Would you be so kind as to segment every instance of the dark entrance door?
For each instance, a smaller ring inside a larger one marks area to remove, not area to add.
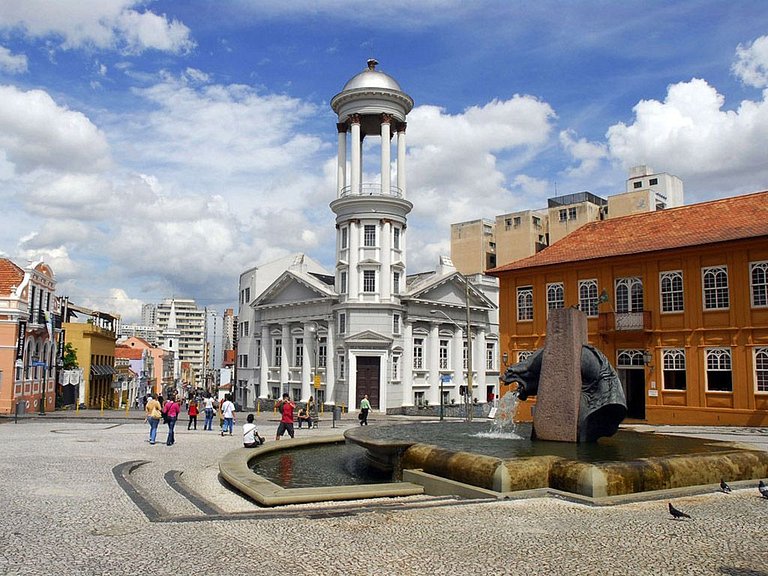
[[[643,368],[637,369],[623,369],[619,370],[619,375],[624,387],[627,403],[627,418],[638,419],[645,419],[645,372]]]
[[[357,356],[357,363],[356,392],[356,408],[358,408],[363,397],[367,393],[372,409],[379,409],[379,395],[380,357],[373,357]]]

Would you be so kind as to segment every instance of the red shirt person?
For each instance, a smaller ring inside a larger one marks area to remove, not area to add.
[[[291,438],[294,438],[294,413],[295,403],[290,400],[288,393],[284,393],[282,399],[278,404],[277,408],[281,413],[281,419],[277,429],[276,440],[279,440],[282,435],[287,431]]]

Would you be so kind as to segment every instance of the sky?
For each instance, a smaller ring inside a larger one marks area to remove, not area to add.
[[[301,251],[334,270],[335,227],[329,204],[335,197],[336,117],[328,103],[373,56],[416,102],[408,117],[407,196],[415,205],[409,218],[408,273],[434,269],[440,255],[450,255],[450,224],[520,210],[546,207],[548,197],[587,190],[602,197],[623,192],[630,167],[644,164],[683,179],[687,204],[768,189],[768,4],[761,0],[616,1],[370,0],[1,0],[0,5],[0,254],[23,266],[41,259],[53,267],[59,293],[80,305],[120,314],[126,323],[139,322],[141,304],[186,297],[213,309],[237,308],[239,275],[249,268]]]

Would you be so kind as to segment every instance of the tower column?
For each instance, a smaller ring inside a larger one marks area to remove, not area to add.
[[[311,330],[312,322],[303,324],[302,353],[303,357],[302,362],[302,383],[301,388],[302,399],[307,398],[311,395],[311,389],[312,373],[316,367],[317,359],[317,342],[316,338],[317,332]]]
[[[401,361],[401,380],[403,388],[402,404],[405,406],[413,406],[413,341],[412,322],[404,318],[403,321],[404,334],[403,345],[403,353]]]
[[[348,300],[358,300],[359,292],[359,278],[358,261],[359,263],[360,227],[358,221],[352,220],[349,224],[349,255],[348,278]]]
[[[360,117],[357,113],[350,116],[351,144],[351,176],[350,180],[352,194],[357,195],[361,194],[362,162],[362,145]]]
[[[347,123],[337,123],[338,137],[337,170],[337,197],[341,197],[344,188],[346,184],[346,160],[347,138]]]
[[[464,350],[464,344],[463,331],[457,328],[456,328],[453,335],[452,350],[452,358],[453,382],[455,386],[453,392],[454,396],[458,394],[458,387],[464,384],[463,376],[464,372],[463,364],[464,360],[463,356]]]
[[[380,282],[380,288],[379,292],[381,301],[389,301],[391,297],[392,287],[391,250],[392,225],[390,220],[385,220],[382,225],[381,242],[381,257]]]
[[[290,394],[289,373],[290,357],[291,346],[290,341],[290,328],[289,324],[285,323],[281,325],[281,351],[280,378],[281,394],[287,392]]]
[[[271,342],[268,325],[263,324],[261,332],[260,369],[259,375],[260,387],[260,397],[265,398],[271,393],[268,382],[269,369],[270,363],[269,364],[271,346]]]
[[[406,171],[405,167],[406,151],[406,138],[405,134],[407,122],[402,122],[398,124],[397,131],[397,185],[401,192],[403,198],[406,198]]]
[[[476,334],[474,341],[475,345],[475,352],[473,356],[476,377],[473,377],[473,383],[476,388],[472,398],[477,397],[480,402],[487,401],[486,372],[486,332],[484,328],[478,328]]]
[[[391,144],[390,140],[391,136],[391,116],[388,114],[381,114],[381,121],[381,193],[388,196],[391,192]]]
[[[327,323],[326,352],[326,374],[325,383],[326,395],[325,400],[332,405],[336,405],[335,398],[335,382],[336,378],[335,369],[335,343],[334,339],[335,333],[335,324],[331,318]]]

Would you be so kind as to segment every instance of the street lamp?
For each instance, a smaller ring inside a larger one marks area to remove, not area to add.
[[[319,414],[318,397],[321,384],[321,378],[319,372],[319,344],[320,340],[319,333],[319,327],[318,323],[313,321],[308,326],[308,330],[313,334],[313,375],[310,390],[314,389],[314,401],[311,407],[311,412],[309,406],[307,407],[314,425],[317,425]]]
[[[469,301],[469,284],[465,277],[466,294],[466,326],[464,329],[443,311],[435,309],[429,311],[432,314],[441,314],[450,322],[460,330],[466,330],[467,338],[467,374],[466,399],[466,420],[471,422],[472,418],[472,346],[471,325]],[[443,400],[442,387],[443,383],[441,378],[441,420],[443,409]]]

